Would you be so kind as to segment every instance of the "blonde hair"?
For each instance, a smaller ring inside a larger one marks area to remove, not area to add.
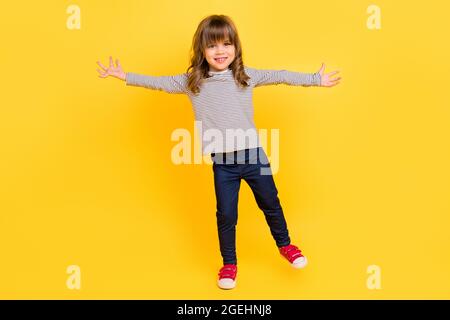
[[[245,73],[242,58],[242,49],[237,30],[233,22],[228,16],[222,15],[210,15],[203,19],[199,24],[193,38],[191,52],[190,65],[187,70],[188,76],[187,86],[189,90],[195,94],[199,93],[202,80],[209,77],[209,65],[204,55],[204,52],[208,45],[224,41],[227,37],[231,44],[235,45],[235,58],[229,67],[232,70],[233,76],[238,86],[247,88],[248,84],[249,76]]]

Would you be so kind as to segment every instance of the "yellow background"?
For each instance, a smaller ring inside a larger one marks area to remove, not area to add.
[[[48,1],[1,3],[1,82],[0,135],[1,139],[0,298],[112,299],[333,299],[450,298],[450,205],[449,98],[448,91],[449,61],[448,25],[450,6],[444,1],[413,2],[409,1],[181,1]],[[334,88],[310,88],[281,85],[254,89],[255,119],[258,128],[280,129],[280,169],[274,176],[293,244],[299,245],[311,263],[303,270],[292,269],[280,256],[263,217],[246,182],[241,185],[237,233],[238,279],[236,290],[222,291],[216,287],[216,276],[221,263],[216,229],[213,173],[210,164],[175,165],[170,161],[171,133],[177,128],[186,128],[193,133],[193,113],[188,97],[128,86],[116,78],[97,78],[97,59],[107,64],[109,55],[119,58],[125,71],[156,75],[179,74],[187,69],[189,49],[197,25],[206,15],[227,14],[235,21],[242,41],[245,65],[260,68],[315,72],[323,61],[327,72],[341,69],[342,83]],[[66,8],[73,3],[81,8],[81,30],[68,30]],[[367,29],[367,7],[373,3],[381,7],[381,30]],[[81,267],[81,290],[69,290],[66,286],[68,265]],[[369,290],[366,285],[368,265],[381,267],[381,290]]]

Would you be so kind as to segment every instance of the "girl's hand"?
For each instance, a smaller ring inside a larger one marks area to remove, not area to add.
[[[104,78],[111,76],[118,78],[122,80],[125,80],[125,73],[122,68],[120,64],[118,59],[116,59],[116,62],[117,66],[114,66],[112,57],[110,55],[109,60],[109,67],[106,67],[98,61],[97,60],[97,64],[102,68],[102,70],[96,69],[99,73],[99,77]]]
[[[331,87],[336,85],[339,84],[339,79],[340,81],[341,77],[335,78],[331,78],[331,76],[339,72],[340,71],[329,72],[331,73],[325,74],[324,73],[325,66],[323,62],[322,65],[319,71],[318,71],[321,77],[321,82],[320,86]]]

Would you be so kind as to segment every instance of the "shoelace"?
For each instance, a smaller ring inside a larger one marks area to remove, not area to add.
[[[219,274],[218,274],[220,279],[225,278],[230,278],[234,280],[234,277],[235,279],[237,269],[235,265],[225,265],[220,269]]]
[[[297,247],[293,245],[289,245],[288,247],[284,248],[281,249],[284,254],[285,255],[286,255],[289,261],[290,262],[292,263],[296,258],[301,257],[303,256],[301,252]]]

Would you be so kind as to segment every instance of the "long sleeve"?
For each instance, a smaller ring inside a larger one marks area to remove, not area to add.
[[[187,81],[188,77],[186,73],[182,74],[167,76],[159,76],[143,75],[130,72],[126,72],[126,85],[143,87],[156,90],[160,90],[168,93],[177,94],[187,93]]]
[[[246,73],[251,77],[251,81],[254,83],[254,87],[269,85],[283,84],[301,86],[320,86],[321,81],[321,77],[318,72],[314,73],[307,73],[297,72],[285,70],[277,70],[257,69],[249,67],[245,67]]]

